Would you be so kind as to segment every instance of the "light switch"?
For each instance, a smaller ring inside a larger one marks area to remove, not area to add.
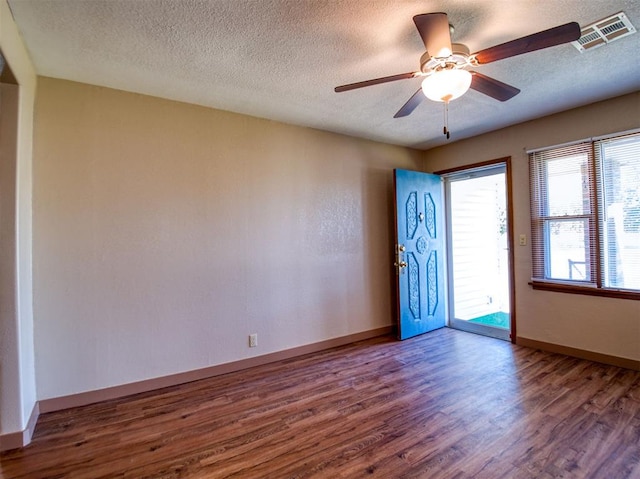
[[[527,244],[527,238],[525,234],[520,234],[519,239],[519,244],[522,246],[526,246]]]

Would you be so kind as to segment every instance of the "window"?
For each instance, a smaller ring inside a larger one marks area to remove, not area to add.
[[[530,152],[531,204],[533,263],[533,286],[539,288],[608,295],[640,299],[640,132],[627,135],[587,141]]]

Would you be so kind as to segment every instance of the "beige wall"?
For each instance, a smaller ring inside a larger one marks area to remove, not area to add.
[[[392,324],[394,313],[391,263],[392,168],[419,169],[422,156],[427,172],[507,156],[513,157],[515,232],[529,234],[527,149],[638,127],[638,93],[502,130],[424,153],[164,100],[48,78],[39,79],[34,160],[34,282],[38,399],[47,399],[196,369],[308,344]],[[528,246],[515,249],[518,336],[631,359],[640,359],[640,302],[535,291],[530,289],[530,251]],[[259,347],[251,350],[247,345],[248,333],[259,333]]]
[[[38,399],[57,397],[214,365],[391,325],[395,319],[392,297],[392,168],[418,169],[420,152],[135,94],[40,77],[36,104],[34,166],[34,279]],[[248,349],[249,333],[259,333],[259,348]]]
[[[33,108],[36,84],[36,75],[6,1],[0,0],[0,48],[19,85],[3,85],[0,89],[0,204],[0,321],[0,449],[28,442],[31,436],[25,430],[36,404],[36,395],[34,357],[34,334],[32,308],[32,235],[31,198],[32,182],[31,171]]]
[[[514,230],[516,237],[523,233],[530,237],[529,182],[527,149],[554,145],[595,136],[624,131],[640,127],[640,92],[624,96],[518,125],[427,151],[424,155],[424,169],[431,172],[478,162],[510,156],[513,164]],[[529,246],[515,246],[515,273],[517,333],[519,337],[631,359],[640,360],[640,301],[624,300],[532,290],[528,283],[531,278],[531,251]]]

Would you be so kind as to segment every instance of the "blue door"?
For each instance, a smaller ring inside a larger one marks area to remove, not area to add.
[[[398,303],[398,339],[405,339],[437,329],[445,326],[446,320],[445,314],[446,308],[444,271],[445,251],[441,178],[437,175],[405,170],[394,170],[394,176],[396,207],[396,233],[395,260],[397,279]]]

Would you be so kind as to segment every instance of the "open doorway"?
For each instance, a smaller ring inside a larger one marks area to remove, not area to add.
[[[443,174],[445,181],[445,199],[447,224],[448,278],[449,303],[448,326],[458,329],[508,340],[512,337],[514,324],[512,311],[513,297],[511,277],[512,271],[509,195],[508,159]]]

